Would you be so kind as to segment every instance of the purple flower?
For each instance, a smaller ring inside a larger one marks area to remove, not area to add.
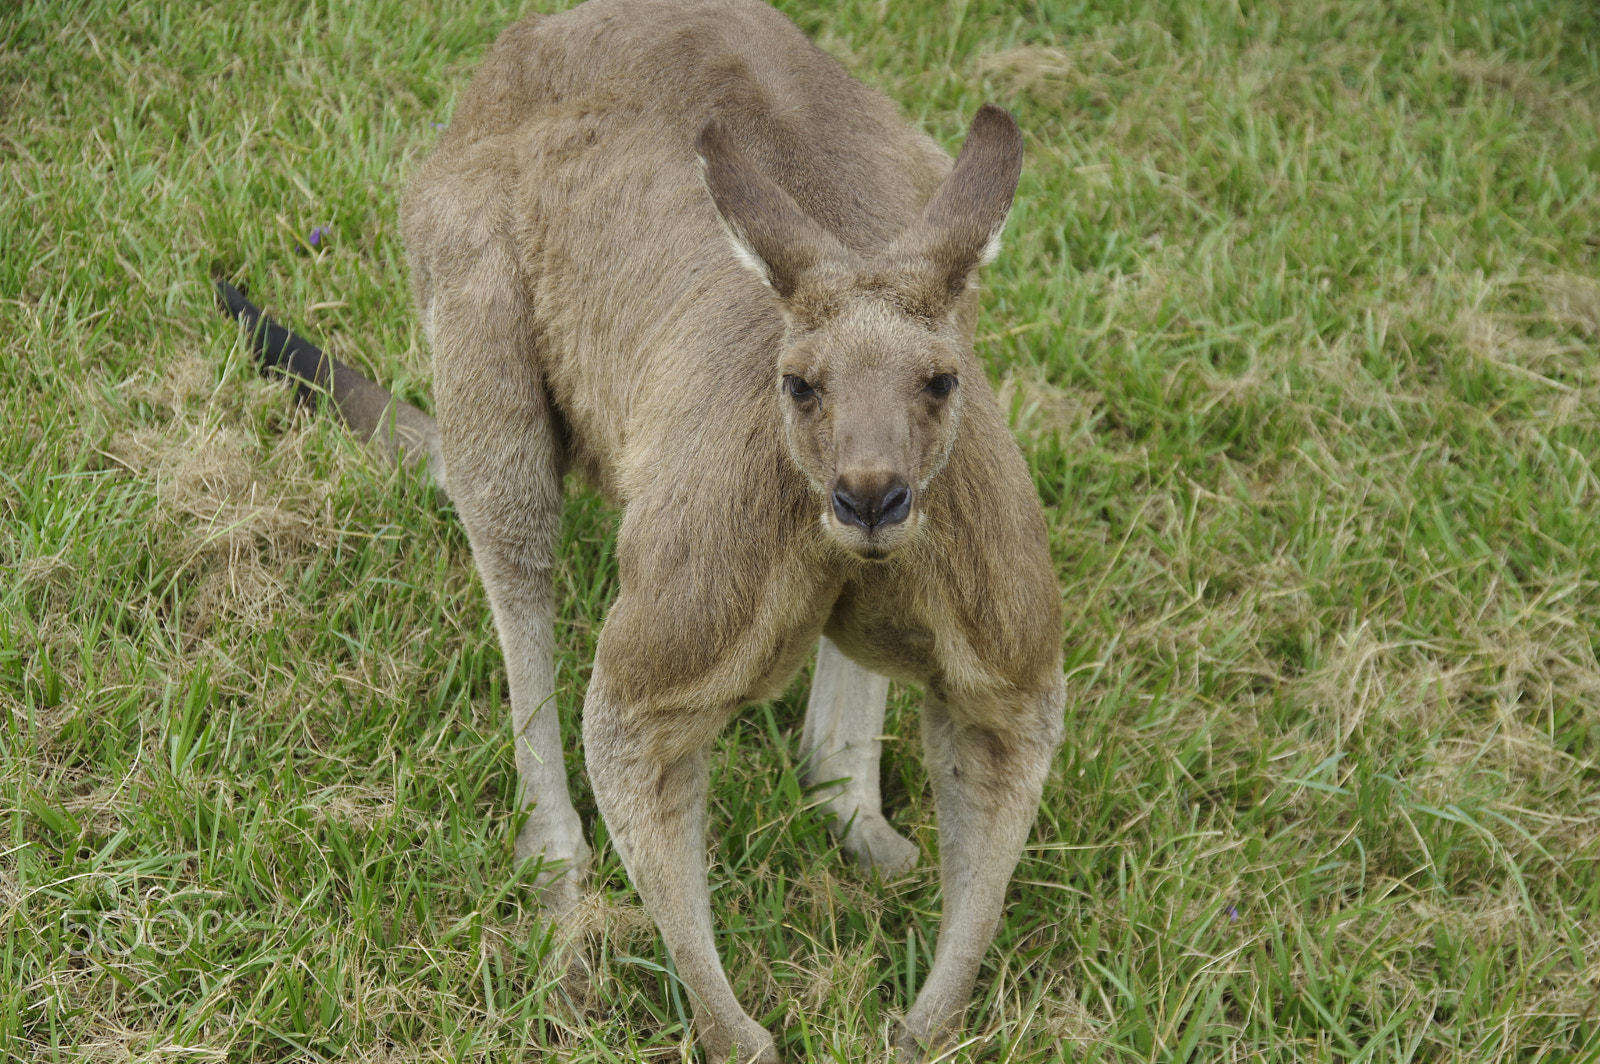
[[[446,128],[446,123],[440,122],[433,122],[432,125],[434,129],[442,129]]]
[[[1229,904],[1224,911],[1229,915],[1230,922],[1236,922],[1239,918],[1239,912],[1235,905]]]
[[[309,236],[309,242],[311,246],[316,247],[320,246],[323,240],[327,238],[331,233],[331,227],[319,225],[312,229]]]

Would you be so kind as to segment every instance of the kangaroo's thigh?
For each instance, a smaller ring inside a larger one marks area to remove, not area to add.
[[[608,654],[606,644],[621,613],[625,617],[634,607],[625,589],[610,614],[585,700],[583,719],[585,755],[596,801],[617,852],[666,944],[695,1011],[697,1034],[708,1060],[778,1061],[772,1036],[740,1006],[723,968],[713,931],[705,858],[707,789],[713,740],[737,704],[703,697],[699,686],[641,684],[640,667],[646,660],[634,648]]]
[[[434,353],[441,442],[451,481],[451,494],[470,540],[502,643],[510,689],[520,808],[528,813],[515,846],[518,860],[543,855],[547,903],[560,910],[577,899],[578,878],[591,856],[568,794],[553,681],[553,553],[559,537],[563,459],[561,437],[541,381],[531,327],[513,257],[504,242],[489,239],[448,271],[433,270],[426,318]]]
[[[585,701],[583,723],[586,759],[598,806],[630,878],[662,936],[694,1009],[697,1035],[708,1061],[739,1060],[775,1064],[778,1059],[772,1036],[741,1008],[723,968],[714,937],[705,860],[706,808],[712,738],[733,708],[684,707],[680,716],[629,697],[626,683],[613,683],[603,659],[594,670]]]
[[[925,765],[934,798],[939,833],[943,910],[934,961],[896,1041],[902,1060],[919,1060],[948,1048],[970,997],[977,973],[1003,913],[1007,887],[1037,813],[1043,787],[1063,730],[1064,692],[1059,649],[1059,604],[1043,543],[1002,553],[997,558],[943,555],[918,568],[873,570],[877,575],[848,588],[829,623],[828,636],[851,655],[920,684],[925,691],[921,723]],[[944,584],[926,574],[946,573]]]
[[[929,693],[924,702],[922,728],[925,763],[934,797],[939,831],[944,902],[934,962],[914,1004],[904,1020],[898,1043],[902,1061],[937,1054],[955,1040],[955,1029],[969,1001],[980,964],[1003,915],[1007,888],[1037,813],[1044,783],[1061,737],[1065,689],[1058,669],[1028,689],[1008,691],[1004,697]]]
[[[738,1003],[723,970],[712,926],[705,860],[707,782],[712,746],[717,734],[739,705],[781,691],[815,641],[836,590],[822,567],[794,546],[793,535],[768,523],[705,521],[719,497],[751,498],[754,489],[707,474],[663,481],[655,494],[633,499],[619,531],[617,550],[621,588],[601,634],[583,718],[585,756],[594,794],[611,839],[662,936],[692,1000],[706,1059],[777,1061],[772,1039]],[[718,470],[710,460],[686,462],[689,469]]]

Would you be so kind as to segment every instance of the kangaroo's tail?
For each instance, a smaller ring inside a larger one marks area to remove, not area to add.
[[[318,394],[328,395],[339,416],[362,442],[377,438],[385,455],[392,461],[413,468],[423,463],[439,491],[446,492],[446,476],[436,421],[413,406],[397,399],[386,389],[266,317],[258,307],[249,302],[238,289],[224,281],[217,282],[218,298],[230,315],[245,325],[263,374],[287,377],[294,382],[297,402],[309,402]]]

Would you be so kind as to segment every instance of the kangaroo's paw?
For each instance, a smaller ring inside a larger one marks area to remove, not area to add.
[[[892,827],[883,816],[858,812],[841,842],[844,850],[850,854],[863,870],[885,877],[901,874],[915,868],[920,855],[919,848]]]
[[[559,920],[573,910],[582,898],[592,861],[592,851],[584,839],[581,826],[575,815],[554,823],[539,818],[536,811],[529,816],[518,834],[515,845],[515,859],[519,866],[530,859],[543,858],[536,864],[535,889],[542,907]]]
[[[779,1064],[780,1058],[773,1038],[765,1029],[753,1021],[745,1021],[736,1028],[729,1025],[712,1026],[697,1033],[697,1038],[707,1064]]]

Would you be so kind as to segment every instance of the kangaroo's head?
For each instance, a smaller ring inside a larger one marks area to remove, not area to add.
[[[817,495],[823,527],[836,542],[866,559],[884,558],[914,537],[922,519],[921,497],[947,461],[958,432],[967,389],[988,387],[970,341],[970,290],[976,268],[993,260],[1018,181],[1022,152],[1020,132],[1006,111],[988,104],[978,111],[954,168],[916,220],[881,252],[866,258],[849,250],[744,155],[716,119],[707,122],[696,139],[708,187],[738,258],[768,286],[787,324],[773,377],[790,455]]]

